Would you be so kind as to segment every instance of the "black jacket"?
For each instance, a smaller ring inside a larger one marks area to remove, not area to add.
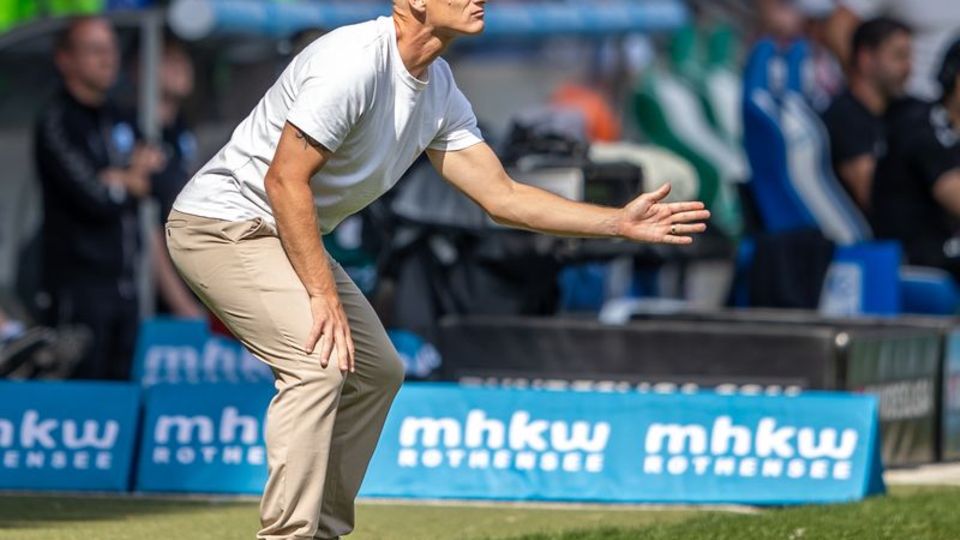
[[[100,172],[109,167],[123,167],[127,165],[136,141],[134,127],[109,103],[97,108],[85,106],[74,99],[65,89],[61,89],[50,100],[39,116],[36,127],[34,148],[36,167],[42,186],[44,206],[43,247],[45,285],[53,292],[61,286],[84,285],[118,286],[124,296],[133,296],[134,267],[140,244],[137,219],[138,205],[135,199],[123,193],[112,192],[99,179]]]

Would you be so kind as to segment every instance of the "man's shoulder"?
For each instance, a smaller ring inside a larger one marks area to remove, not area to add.
[[[867,111],[851,92],[846,91],[836,96],[822,114],[824,121],[828,124],[840,124],[836,127],[842,127],[842,124],[863,119],[868,116]]]
[[[385,30],[383,22],[379,19],[338,28],[320,37],[304,49],[297,57],[301,69],[306,70],[308,76],[333,69],[344,70],[356,74],[373,74],[378,66],[376,60],[382,55],[381,46],[389,35]]]

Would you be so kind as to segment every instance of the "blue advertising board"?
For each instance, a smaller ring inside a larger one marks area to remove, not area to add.
[[[274,392],[273,386],[262,384],[224,385],[220,384],[178,385],[162,384],[146,389],[144,424],[142,432],[136,487],[140,491],[226,493],[260,493],[266,481],[266,452],[263,434],[265,412]]]
[[[941,421],[942,436],[941,458],[945,460],[954,460],[960,457],[960,331],[952,331],[946,337],[946,348],[944,356]]]
[[[128,489],[138,421],[140,388],[131,383],[83,382],[0,382],[0,489],[124,491]]]
[[[877,442],[877,405],[873,397],[831,393],[812,393],[792,397],[618,393],[567,392],[463,387],[423,384],[402,389],[394,405],[361,492],[365,496],[589,501],[781,504],[855,500],[883,489]]]
[[[139,332],[132,373],[133,380],[138,381],[145,387],[165,383],[232,383],[273,382],[274,378],[270,368],[252,355],[238,341],[209,333],[206,321],[200,320],[165,318],[154,318],[142,323]]]
[[[854,500],[883,490],[877,440],[876,400],[870,396],[812,392],[797,397],[582,392],[495,388],[467,388],[449,384],[415,383],[406,385],[397,396],[361,491],[361,496],[411,498],[471,498],[517,500],[779,504]],[[263,418],[273,390],[265,385],[212,385],[178,386],[159,385],[148,390],[137,487],[143,491],[173,491],[259,493],[266,479]]]

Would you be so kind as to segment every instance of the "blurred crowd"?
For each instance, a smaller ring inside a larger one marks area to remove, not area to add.
[[[960,3],[946,0],[759,0],[760,13],[770,34],[784,42],[804,38],[812,43],[814,89],[810,100],[821,113],[829,138],[831,160],[836,178],[869,222],[876,238],[899,240],[909,264],[943,269],[960,278],[960,240],[956,239],[960,205],[960,88],[956,81],[960,71]]]
[[[172,35],[165,36],[158,71],[160,82],[156,110],[160,131],[152,140],[141,131],[134,105],[113,91],[121,71],[121,53],[115,30],[107,19],[92,16],[75,18],[56,35],[53,58],[61,83],[37,116],[34,132],[33,159],[42,194],[44,218],[41,235],[41,294],[38,322],[50,328],[79,330],[80,345],[68,371],[73,378],[127,380],[144,302],[138,282],[146,264],[155,282],[157,312],[180,317],[201,317],[204,313],[200,304],[177,276],[163,243],[162,224],[176,196],[196,165],[196,140],[185,124],[180,109],[183,100],[193,92],[193,65],[185,46]],[[11,345],[27,336],[22,323],[0,313],[3,338]],[[139,50],[131,51],[129,66],[133,81],[139,80]],[[152,213],[142,212],[146,200],[159,207]],[[18,367],[10,358],[4,368],[11,372]],[[142,222],[144,214],[152,218],[145,227]]]
[[[416,164],[395,192],[344,224],[324,241],[373,301],[388,325],[413,330],[429,339],[438,317],[450,313],[544,315],[586,307],[595,311],[604,300],[616,295],[663,296],[665,287],[649,285],[650,273],[675,278],[674,297],[709,296],[714,307],[732,302],[730,275],[739,241],[764,229],[763,219],[749,219],[749,190],[737,188],[751,178],[743,148],[739,90],[721,92],[740,76],[743,51],[733,52],[729,31],[710,35],[710,62],[691,59],[683,31],[669,45],[674,71],[684,85],[696,80],[701,95],[688,102],[667,72],[652,76],[637,65],[656,65],[644,51],[648,41],[627,39],[615,44],[626,52],[619,72],[558,85],[542,108],[519,115],[496,146],[506,163],[527,182],[545,181],[536,171],[575,168],[590,188],[579,196],[603,204],[623,203],[639,188],[650,190],[660,182],[673,181],[678,197],[708,198],[715,215],[712,231],[693,251],[665,251],[588,241],[542,240],[493,228],[472,206],[442,184],[425,163]],[[192,49],[171,34],[164,35],[156,106],[159,133],[143,131],[135,86],[116,93],[118,78],[140,81],[138,46],[123,52],[109,20],[92,16],[74,19],[57,35],[53,54],[60,85],[36,117],[33,161],[43,200],[41,292],[35,317],[17,312],[0,299],[0,375],[38,376],[38,358],[63,360],[46,375],[91,379],[128,379],[144,302],[156,304],[156,313],[193,318],[209,316],[178,277],[166,253],[161,225],[180,189],[205,158],[182,109],[195,87]],[[837,182],[867,219],[876,237],[899,240],[908,264],[942,269],[960,279],[960,41],[960,3],[955,0],[755,0],[756,24],[742,34],[769,37],[784,47],[801,40],[810,44],[806,96],[828,135],[831,166]],[[702,146],[690,150],[677,137],[678,116],[704,105],[712,128],[693,121],[682,128]],[[290,37],[286,59],[323,33],[313,30]],[[625,97],[616,77],[637,79]],[[716,277],[719,263],[724,277],[692,286],[701,274]],[[563,190],[564,182],[553,177],[545,182]],[[143,275],[151,275],[152,287],[141,288]],[[143,290],[155,291],[156,298],[143,299]]]

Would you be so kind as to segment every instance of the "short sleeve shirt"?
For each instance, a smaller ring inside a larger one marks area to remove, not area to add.
[[[429,66],[422,80],[412,76],[401,61],[393,19],[382,17],[374,21],[343,27],[319,38],[296,57],[244,121],[237,127],[228,143],[190,180],[173,205],[179,211],[218,219],[239,220],[261,217],[270,223],[275,222],[263,183],[285,123],[289,122],[333,152],[329,160],[310,182],[322,232],[327,233],[348,216],[357,212],[391,188],[426,148],[455,152],[483,141],[472,108],[456,84],[448,64],[440,57]]]

